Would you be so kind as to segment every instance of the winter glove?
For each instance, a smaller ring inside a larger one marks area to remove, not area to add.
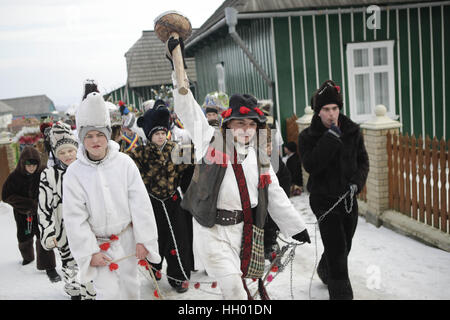
[[[170,62],[173,71],[174,69],[174,67],[172,57],[172,53],[175,48],[179,45],[180,45],[183,59],[184,68],[187,69],[187,66],[185,62],[184,43],[182,39],[183,38],[176,39],[172,37],[171,36],[167,42],[167,45],[166,50],[167,48],[166,57]]]
[[[356,194],[357,194],[358,190],[358,186],[355,184],[350,184],[349,188],[351,193]]]
[[[300,242],[306,242],[311,243],[311,242],[307,229],[305,229],[305,230],[293,236],[292,238]]]
[[[334,135],[339,138],[342,136],[342,132],[339,127],[338,127],[333,123],[328,131],[330,133]]]

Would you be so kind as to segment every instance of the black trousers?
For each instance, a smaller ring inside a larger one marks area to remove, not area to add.
[[[170,220],[170,224],[174,235],[178,251],[176,249],[172,234],[162,203],[158,200],[151,197],[152,204],[158,229],[158,234],[159,252],[162,258],[167,260],[167,274],[169,283],[174,287],[186,280],[185,275],[189,279],[190,273],[193,268],[192,238],[192,216],[180,207],[181,199],[177,191],[176,196],[163,201],[165,206]],[[159,270],[162,268],[162,260],[160,264],[153,264],[154,267]],[[178,258],[178,255],[181,261],[181,267]]]
[[[353,298],[353,294],[349,278],[348,269],[348,256],[350,252],[352,244],[352,239],[356,229],[358,218],[358,206],[356,198],[354,196],[352,209],[350,213],[346,212],[344,200],[320,222],[319,228],[324,248],[324,252],[320,264],[325,264],[328,277],[328,289],[330,294],[330,298],[342,299]],[[310,195],[310,205],[314,213],[318,219],[327,211],[331,208],[337,199],[326,199],[325,197]],[[347,205],[350,206],[350,199],[347,197]]]
[[[38,270],[47,270],[56,268],[56,263],[55,256],[53,250],[49,251],[45,250],[42,246],[40,240],[40,235],[38,226],[37,215],[32,216],[31,228],[28,227],[28,223],[26,215],[14,212],[14,216],[17,228],[17,233],[18,245],[21,255],[24,260],[30,261],[34,260],[35,256],[34,252],[33,239],[35,237],[36,256],[37,258],[36,264]]]

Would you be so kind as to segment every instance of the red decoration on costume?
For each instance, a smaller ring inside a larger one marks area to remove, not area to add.
[[[256,112],[261,116],[262,116],[265,114],[257,107],[254,108],[255,112]]]
[[[160,280],[161,276],[161,271],[157,270],[155,274],[157,278],[159,278]]]
[[[170,252],[171,255],[175,256],[177,253],[178,252],[174,249],[173,248]]]
[[[267,281],[270,282],[273,280],[273,276],[271,275],[270,274],[267,278]]]
[[[118,269],[119,268],[118,264],[114,263],[111,263],[109,266],[110,271],[113,271]]]
[[[272,183],[269,172],[264,174],[261,174],[260,176],[258,188],[262,189],[263,188],[267,185],[268,185]]]
[[[200,283],[196,282],[198,283],[195,283],[194,288],[197,289],[200,287]]]
[[[119,240],[119,237],[118,236],[113,234],[114,235],[111,235],[110,239],[111,241],[115,241]]]
[[[28,222],[32,222],[32,217],[30,216],[31,217],[27,217],[26,220]]]
[[[243,114],[248,114],[251,110],[248,108],[244,106],[241,106],[239,110],[240,113]]]
[[[107,251],[110,247],[110,243],[108,242],[104,242],[106,243],[103,243],[99,246],[102,251]]]
[[[277,267],[276,265],[272,267],[271,270],[273,272],[278,272],[279,269],[278,266]]]
[[[341,89],[339,85],[338,87],[337,84],[335,87],[338,93],[340,93]]]
[[[252,278],[252,281],[255,282],[258,280],[256,278]]]
[[[147,262],[145,259],[142,259],[138,261],[138,264],[141,266],[145,266],[143,267],[147,266],[148,263]]]
[[[232,111],[232,109],[230,108],[221,113],[222,117],[225,118],[229,117],[231,115]]]
[[[183,283],[182,281],[182,288],[188,288],[189,286],[189,282],[188,281],[184,281]]]
[[[154,290],[154,295],[156,298],[160,298],[159,297],[157,290]]]
[[[227,167],[227,162],[228,164],[229,157],[227,154],[217,150],[211,147],[209,147],[206,156],[206,158],[208,162],[218,164],[222,166],[223,167]]]
[[[217,282],[213,282],[211,286],[211,288],[216,288],[217,286]]]
[[[172,200],[175,201],[178,199],[177,193],[176,195],[175,193],[172,197]]]
[[[124,102],[120,100],[118,104],[120,106],[122,106],[126,104]]]

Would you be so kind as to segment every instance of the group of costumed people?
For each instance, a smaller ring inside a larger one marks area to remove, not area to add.
[[[140,287],[137,274],[139,265],[145,265],[156,281],[161,280],[163,261],[167,264],[167,280],[177,293],[187,292],[192,271],[203,269],[218,284],[224,299],[253,299],[245,279],[257,279],[260,298],[269,299],[262,280],[266,259],[273,260],[279,250],[277,239],[279,232],[295,243],[311,243],[304,221],[289,199],[303,183],[297,171],[301,165],[310,174],[307,187],[313,212],[318,218],[324,249],[317,271],[321,280],[327,285],[331,299],[353,299],[353,293],[348,273],[347,260],[358,216],[356,196],[364,186],[369,167],[367,153],[357,125],[339,112],[342,108],[341,89],[328,79],[314,94],[311,104],[315,112],[311,126],[300,133],[298,144],[285,144],[286,157],[284,162],[278,152],[272,152],[281,146],[269,129],[276,129],[275,122],[250,94],[233,94],[225,110],[206,104],[202,109],[189,90],[185,96],[173,90],[174,110],[172,114],[161,99],[144,106],[145,113],[137,118],[124,103],[119,103],[119,115],[110,114],[95,82],[86,82],[84,96],[75,116],[76,133],[66,124],[58,122],[45,129],[49,154],[53,155],[54,165],[45,167],[37,150],[26,146],[21,155],[16,170],[9,176],[3,187],[2,200],[12,205],[17,225],[17,236],[24,266],[34,260],[33,237],[36,236],[37,269],[46,271],[51,281],[61,281],[55,269],[54,247],[60,252],[65,292],[73,299],[140,299]],[[345,191],[350,195],[330,212],[326,212]],[[169,53],[178,45],[180,40],[171,38],[168,42]],[[174,88],[178,86],[173,72],[172,76]],[[352,203],[349,211],[347,201]]]

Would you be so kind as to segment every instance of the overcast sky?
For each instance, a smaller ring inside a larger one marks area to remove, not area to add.
[[[92,78],[98,81],[102,93],[123,86],[126,80],[126,63],[124,54],[141,36],[143,30],[153,30],[155,18],[165,11],[175,10],[187,15],[194,29],[200,27],[214,12],[222,4],[223,0],[203,0],[199,1],[175,0],[54,0],[0,0],[0,99],[45,94],[54,102],[58,109],[63,109],[70,105],[79,103],[82,95],[82,86],[84,79]]]

